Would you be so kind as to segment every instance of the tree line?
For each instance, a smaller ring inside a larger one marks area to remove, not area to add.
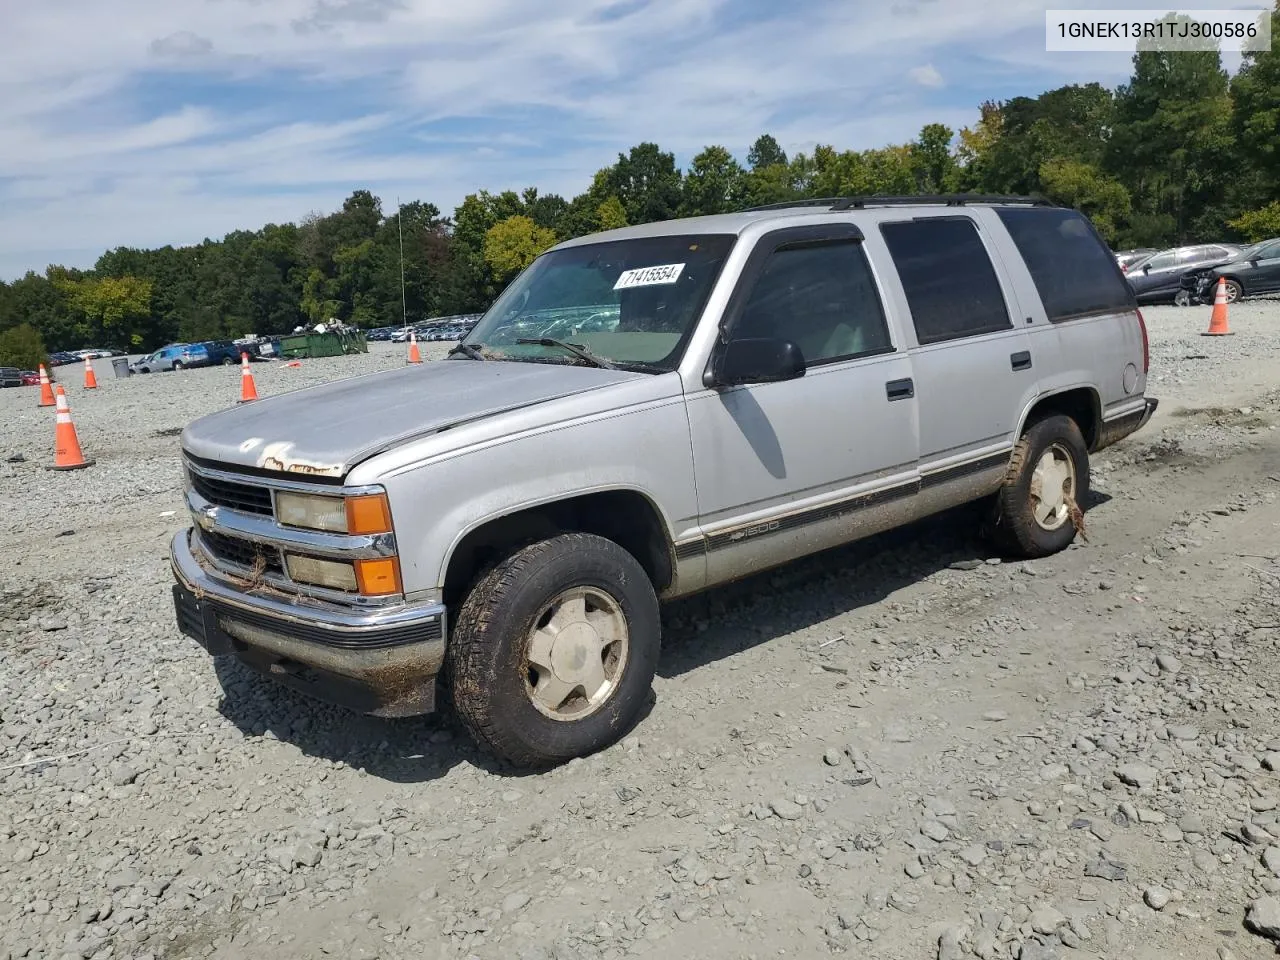
[[[724,146],[707,146],[683,169],[655,142],[640,143],[597,172],[586,190],[570,199],[529,189],[469,194],[448,216],[430,202],[414,201],[392,210],[366,189],[353,192],[337,212],[230,234],[192,246],[109,250],[88,271],[53,265],[0,286],[0,362],[31,350],[108,346],[140,351],[173,342],[284,332],[332,317],[367,328],[439,316],[482,311],[519,271],[553,243],[599,230],[684,216],[721,213],[769,203],[833,196],[967,192],[1042,195],[1085,212],[1115,249],[1214,240],[1253,240],[1280,235],[1280,49],[1247,55],[1235,77],[1228,77],[1218,52],[1138,52],[1129,81],[1113,89],[1097,83],[1064,86],[1035,96],[982,103],[976,123],[957,132],[941,124],[927,124],[910,143],[846,151],[827,144],[789,157],[772,135],[760,135],[742,163]],[[1279,0],[1271,31],[1280,37]]]

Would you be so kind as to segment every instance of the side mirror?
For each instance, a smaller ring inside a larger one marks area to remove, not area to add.
[[[723,387],[757,383],[777,382],[799,378],[804,375],[806,366],[801,349],[792,341],[770,338],[732,340],[724,346],[713,365],[710,385]]]
[[[1150,266],[1148,265],[1144,265],[1143,270],[1144,274],[1149,274],[1151,270]]]

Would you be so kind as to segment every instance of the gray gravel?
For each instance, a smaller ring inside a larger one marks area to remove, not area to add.
[[[447,716],[385,723],[313,703],[203,654],[173,629],[165,545],[183,525],[175,430],[239,397],[239,372],[218,369],[115,380],[99,371],[101,390],[82,392],[78,368],[60,368],[91,470],[51,474],[52,415],[36,408],[34,387],[0,391],[0,535],[13,562],[0,568],[0,957],[544,958],[854,956],[872,958],[1265,957],[1280,939],[1280,746],[1274,695],[1280,675],[1280,574],[1275,537],[1280,515],[1280,304],[1232,306],[1233,338],[1199,338],[1209,308],[1147,309],[1160,414],[1146,431],[1098,457],[1088,542],[1039,563],[994,563],[963,516],[947,516],[669,607],[655,708],[630,738],[604,754],[537,776],[511,776],[474,750]],[[260,394],[403,364],[403,348],[375,345],[370,356],[253,367]]]

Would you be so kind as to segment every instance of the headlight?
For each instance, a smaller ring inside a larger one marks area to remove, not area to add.
[[[306,556],[286,554],[285,558],[289,575],[294,581],[339,590],[355,592],[358,588],[356,573],[353,563],[328,560]]]
[[[336,497],[319,495],[278,492],[275,499],[277,521],[282,525],[321,531],[352,534],[371,534],[388,533],[392,531],[389,507],[385,493],[347,497]]]
[[[284,554],[289,577],[296,582],[374,597],[390,596],[402,592],[398,559],[394,557],[356,560],[352,562],[334,560],[294,554]]]

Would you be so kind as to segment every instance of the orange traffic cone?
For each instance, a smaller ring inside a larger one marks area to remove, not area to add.
[[[250,368],[250,362],[247,352],[242,352],[242,395],[239,403],[251,402],[258,399],[255,383]]]
[[[93,370],[91,357],[85,357],[84,384],[84,389],[97,389],[98,385],[95,374]]]
[[[410,345],[408,357],[408,363],[413,364],[417,364],[422,362],[420,352],[416,340],[416,334],[411,331],[410,340]]]
[[[1210,336],[1232,335],[1228,324],[1228,310],[1225,278],[1220,277],[1212,311],[1209,329],[1201,335]]]
[[[71,418],[69,407],[63,387],[59,384],[56,390],[56,415],[54,464],[47,469],[61,471],[85,468],[93,464],[94,460],[86,460],[82,452],[74,425]]]
[[[55,406],[55,399],[50,379],[46,369],[43,364],[39,364],[40,390],[39,407]]]

